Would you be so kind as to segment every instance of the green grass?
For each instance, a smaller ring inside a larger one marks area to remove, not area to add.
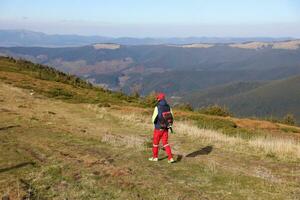
[[[55,88],[51,89],[49,92],[48,90],[49,97],[52,97],[65,99],[69,99],[73,98],[74,94],[73,94],[68,91],[61,88]]]
[[[20,59],[21,60],[17,60],[13,58],[9,57],[0,57],[0,59],[2,63],[0,64],[5,64],[5,66],[0,68],[1,70],[13,72],[22,73],[39,79],[59,82],[76,86],[76,87],[87,88],[93,88],[92,84],[89,83],[77,77],[72,75],[68,75],[51,67],[39,64],[35,64],[29,61]]]
[[[6,83],[14,85],[21,88],[30,89],[37,93],[44,95],[51,98],[55,98],[65,100],[74,103],[109,103],[127,105],[131,104],[137,106],[144,106],[148,104],[137,97],[128,96],[121,92],[112,92],[99,87],[92,86],[91,84],[75,76],[66,74],[47,66],[32,63],[25,60],[17,60],[7,57],[0,57],[0,72],[5,73],[6,74],[0,75],[0,79],[4,80]]]

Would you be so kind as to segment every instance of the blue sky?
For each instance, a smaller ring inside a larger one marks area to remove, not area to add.
[[[269,36],[276,37],[285,36],[300,37],[300,0],[0,0],[0,29],[28,29],[50,33],[75,34],[116,36],[153,37],[168,37],[177,36],[181,37],[192,36],[238,36],[242,37],[255,36]]]

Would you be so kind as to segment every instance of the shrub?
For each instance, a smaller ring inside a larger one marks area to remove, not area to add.
[[[49,89],[48,93],[50,96],[51,97],[56,97],[65,99],[69,99],[73,97],[73,94],[70,92],[61,88],[54,88],[50,90]]]
[[[146,96],[144,98],[145,103],[148,105],[153,107],[154,106],[157,104],[156,96],[155,92],[152,92],[150,93]]]
[[[130,95],[134,98],[138,98],[136,99],[140,98],[140,96],[139,92],[135,91]]]
[[[213,106],[203,107],[198,110],[199,113],[210,115],[221,116],[225,117],[228,116],[232,116],[232,115],[229,111],[227,107],[224,106],[224,107],[217,105],[211,105]]]
[[[288,114],[284,116],[282,122],[282,123],[290,125],[295,125],[296,121],[294,115],[292,114]]]

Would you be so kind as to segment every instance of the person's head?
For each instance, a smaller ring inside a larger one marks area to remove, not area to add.
[[[156,97],[157,101],[160,101],[165,99],[165,94],[160,92],[161,93],[157,93]]]

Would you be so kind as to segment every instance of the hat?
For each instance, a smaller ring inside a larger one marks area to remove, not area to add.
[[[156,97],[158,101],[165,99],[165,94],[163,93],[158,93]]]

